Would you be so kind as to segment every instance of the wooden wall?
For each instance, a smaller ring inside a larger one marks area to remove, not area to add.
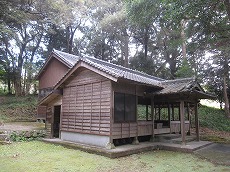
[[[45,71],[43,72],[39,78],[39,89],[45,89],[43,88],[53,87],[64,75],[68,70],[69,68],[55,58],[54,58],[50,60],[49,64],[45,67]]]
[[[63,91],[63,97],[61,126],[61,130],[64,131],[93,134],[102,135],[110,135],[110,127],[111,105],[110,101],[111,99],[111,81],[100,75],[93,72],[89,70],[85,69],[77,73],[73,80],[71,80],[68,84],[64,86]]]
[[[53,114],[52,110],[52,106],[48,106],[47,109],[46,124],[45,122],[46,130],[46,134],[48,138],[52,138],[52,130],[51,132],[52,128],[52,112]]]
[[[145,131],[145,126],[143,129],[142,123],[140,124],[137,122],[126,122],[114,123],[113,121],[112,126],[112,138],[115,139],[124,138],[135,137],[145,135],[144,133]],[[144,91],[148,89],[148,87],[146,86],[131,84],[127,82],[122,82],[118,83],[113,83],[112,86],[113,91],[116,92],[130,94],[138,96],[144,96]],[[148,130],[147,134],[151,133]]]
[[[54,106],[59,105],[63,104],[62,103],[62,96],[60,96],[58,97],[48,104],[46,110],[46,120],[45,124],[46,130],[46,134],[48,138],[52,138],[53,137],[53,133],[52,129],[53,125],[53,120]]]
[[[46,117],[47,107],[45,106],[38,106],[37,109],[37,119],[46,119]]]

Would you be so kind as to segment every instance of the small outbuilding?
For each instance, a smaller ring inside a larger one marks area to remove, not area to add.
[[[213,96],[205,92],[200,85],[194,78],[190,78],[171,80],[166,80],[137,71],[87,56],[77,56],[55,50],[54,49],[38,74],[39,86],[39,106],[46,107],[46,127],[49,138],[59,138],[63,140],[109,148],[112,148],[117,145],[124,144],[137,143],[144,140],[154,140],[155,135],[170,133],[180,133],[182,138],[182,143],[185,143],[186,134],[190,134],[192,118],[194,120],[196,130],[197,140],[199,140],[199,130],[198,107],[199,100],[213,98]]]

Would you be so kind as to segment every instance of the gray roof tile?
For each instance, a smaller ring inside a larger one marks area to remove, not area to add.
[[[161,81],[163,81],[165,80],[154,76],[149,75],[145,73],[127,68],[122,66],[110,63],[105,61],[90,57],[83,55],[85,56],[77,56],[66,53],[56,50],[52,51],[60,58],[73,67],[79,60],[83,61],[88,64],[108,74],[118,78],[122,78],[134,81],[139,83],[151,85],[156,86],[161,86]]]
[[[191,91],[197,83],[195,79],[193,78],[183,78],[185,79],[181,79],[169,80],[163,81],[161,82],[163,89],[156,92],[154,93],[157,94],[171,94],[185,92]]]

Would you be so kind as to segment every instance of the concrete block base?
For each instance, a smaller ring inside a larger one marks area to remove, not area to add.
[[[61,140],[65,141],[69,141],[78,143],[90,145],[102,147],[107,147],[107,146],[109,143],[109,136],[103,136],[88,134],[77,133],[73,132],[61,131]]]

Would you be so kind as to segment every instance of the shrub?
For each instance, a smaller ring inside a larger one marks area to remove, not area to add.
[[[224,111],[219,109],[205,106],[201,106],[199,109],[200,126],[205,127],[212,129],[221,131],[225,131],[229,132],[230,130],[230,119],[229,119],[225,116]]]
[[[23,131],[17,132],[15,131],[10,134],[10,139],[13,141],[19,142],[20,141],[27,141],[38,140],[44,137],[45,137],[46,134],[44,130],[35,130],[33,131]]]

